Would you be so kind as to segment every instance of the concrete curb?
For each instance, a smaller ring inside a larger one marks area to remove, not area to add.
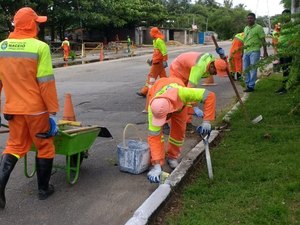
[[[230,109],[232,110],[228,111],[222,119],[224,120],[222,121],[229,122],[233,113],[237,111],[239,106],[240,106],[240,103],[238,102]],[[243,97],[241,99],[243,103],[248,99],[249,95],[249,93],[244,93]]]
[[[204,145],[202,140],[185,156],[177,167],[172,172],[166,180],[164,184],[159,185],[157,189],[150,195],[134,213],[132,217],[127,221],[125,225],[146,225],[153,214],[157,212],[160,207],[168,198],[171,194],[171,190],[175,188],[180,183],[200,156],[203,151],[204,153]],[[210,144],[219,135],[219,131],[213,130],[210,135],[209,142]]]
[[[228,111],[222,119],[223,121],[228,122],[229,122],[233,113],[238,110],[238,108],[240,105],[239,101],[230,109],[232,110]],[[241,99],[243,103],[248,99],[249,95],[249,93],[244,93],[243,97],[241,97]],[[260,80],[261,79],[257,79],[255,83],[257,84]]]

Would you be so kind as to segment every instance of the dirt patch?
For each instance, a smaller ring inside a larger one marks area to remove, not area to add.
[[[171,40],[171,41],[166,42],[166,45],[171,46],[182,46],[183,44],[177,41],[175,41]]]

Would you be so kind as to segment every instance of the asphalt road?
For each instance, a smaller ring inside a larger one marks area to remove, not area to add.
[[[36,196],[37,190],[37,184],[36,177],[29,179],[24,176],[23,169],[23,159],[18,163],[12,174],[6,190],[7,204],[5,210],[0,211],[0,224],[12,225],[19,224],[38,224],[81,225],[87,224],[96,225],[118,225],[126,223],[133,213],[152,192],[156,189],[157,185],[149,183],[146,178],[146,173],[136,175],[120,172],[117,165],[117,146],[122,140],[123,130],[127,123],[135,123],[139,130],[138,134],[133,130],[128,130],[127,137],[133,139],[140,137],[145,141],[147,134],[147,115],[142,113],[146,99],[139,97],[135,94],[144,83],[150,68],[145,62],[152,55],[148,55],[60,68],[55,69],[55,74],[61,109],[57,117],[62,118],[64,98],[64,93],[71,93],[77,120],[87,124],[95,124],[108,127],[115,139],[97,139],[90,150],[89,158],[84,160],[81,169],[78,182],[74,185],[69,185],[66,181],[66,175],[64,171],[57,170],[51,178],[51,182],[56,188],[55,194],[45,201],[39,201]],[[233,100],[234,93],[228,79],[220,79],[216,77],[215,81],[219,85],[208,87],[208,89],[215,91],[217,96],[217,111],[221,110]],[[189,51],[214,52],[213,46],[189,46],[169,49],[169,64],[179,53]],[[184,146],[183,155],[198,143],[198,137],[188,137]],[[55,159],[55,163],[65,164],[65,158],[58,154]],[[0,135],[0,149],[4,148],[6,135]],[[229,42],[225,42],[221,44],[228,53]],[[34,155],[30,152],[30,161],[33,162]],[[194,120],[195,125],[201,122]],[[171,169],[164,167],[167,171]]]

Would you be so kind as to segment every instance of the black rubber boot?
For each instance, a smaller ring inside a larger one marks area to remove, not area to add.
[[[36,159],[36,168],[38,184],[38,196],[39,200],[44,200],[54,193],[54,189],[53,185],[49,184],[49,180],[50,180],[53,162],[53,159],[37,158]]]
[[[10,154],[4,154],[3,156],[2,154],[0,165],[0,207],[1,209],[5,208],[6,203],[5,192],[5,188],[8,181],[11,173],[14,168],[14,167],[18,160],[18,158]]]

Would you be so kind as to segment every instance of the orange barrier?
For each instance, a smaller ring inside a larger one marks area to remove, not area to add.
[[[101,47],[100,50],[100,61],[103,61],[104,59],[104,54],[103,47]]]
[[[74,121],[76,121],[75,114],[72,101],[70,92],[65,94],[64,111],[63,116],[63,120]]]

